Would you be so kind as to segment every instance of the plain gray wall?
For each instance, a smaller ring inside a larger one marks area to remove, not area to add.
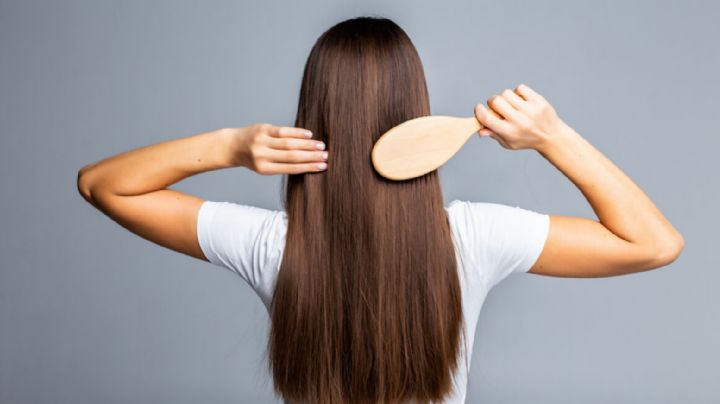
[[[170,2],[150,1],[1,1],[0,8],[0,176],[2,183],[0,223],[0,403],[276,403],[264,365],[267,313],[251,289],[230,272],[158,246],[128,232],[82,200],[76,189],[76,171],[83,165],[126,150],[211,129],[265,121],[287,126],[293,122],[303,65],[315,38],[336,22],[360,15],[388,16],[405,29],[416,45],[425,66],[434,114],[471,116],[475,104],[523,81],[551,100],[559,115],[636,181],[686,238],[685,251],[674,264],[654,271],[604,279],[565,279],[522,274],[512,276],[489,294],[479,324],[468,390],[467,403],[707,403],[720,401],[720,318],[718,237],[718,126],[720,9],[718,2],[460,1],[455,2],[225,1]],[[515,205],[551,214],[596,217],[580,192],[538,153],[528,150],[508,151],[490,139],[473,138],[441,171],[446,201],[458,198]],[[182,181],[174,188],[207,198],[280,209],[280,177],[263,177],[243,168],[211,172]]]

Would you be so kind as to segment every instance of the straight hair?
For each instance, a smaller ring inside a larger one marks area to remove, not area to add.
[[[461,294],[455,251],[436,170],[411,180],[393,181],[381,177],[371,165],[371,149],[381,134],[406,120],[431,114],[423,67],[413,43],[399,26],[387,18],[360,17],[335,24],[317,39],[306,62],[301,85],[295,126],[311,129],[315,139],[323,141],[329,154],[327,170],[321,172],[286,175],[283,179],[285,191],[283,202],[288,222],[284,252],[270,307],[271,322],[268,343],[268,366],[273,378],[275,391],[290,402],[311,404],[439,402],[453,390],[453,375],[456,369],[463,323]]]

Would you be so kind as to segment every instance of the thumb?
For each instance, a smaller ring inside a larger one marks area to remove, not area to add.
[[[486,128],[483,128],[479,130],[478,133],[480,137],[490,137],[493,133],[490,129]]]

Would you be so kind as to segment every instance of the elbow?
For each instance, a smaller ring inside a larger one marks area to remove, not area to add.
[[[92,186],[89,180],[89,178],[86,174],[88,166],[84,166],[78,171],[77,176],[76,184],[78,191],[83,198],[89,203],[94,204],[92,193]]]
[[[673,241],[663,248],[662,247],[656,255],[656,261],[658,266],[666,266],[674,262],[681,254],[684,248],[685,243],[684,238],[679,232],[674,237]]]

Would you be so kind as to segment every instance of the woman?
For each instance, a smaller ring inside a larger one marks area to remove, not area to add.
[[[252,286],[267,307],[271,321],[268,344],[269,366],[277,392],[289,402],[338,403],[464,402],[469,364],[478,316],[487,292],[514,271],[561,277],[599,277],[619,275],[662,267],[674,261],[683,249],[683,238],[638,186],[560,118],[545,98],[524,84],[488,98],[489,109],[478,103],[474,113],[484,128],[478,131],[510,150],[534,149],[567,176],[583,193],[600,219],[549,215],[502,204],[456,200],[444,207],[437,171],[403,182],[388,181],[372,170],[370,148],[383,132],[406,120],[431,114],[422,65],[413,44],[401,28],[388,19],[361,17],[339,23],[324,33],[315,43],[305,66],[295,124],[291,127],[262,124],[214,130],[129,151],[81,168],[77,187],[86,200],[132,232],[158,244],[235,271]],[[287,174],[284,210],[276,211],[228,202],[209,201],[167,188],[185,178],[205,171],[242,166],[264,175]]]

